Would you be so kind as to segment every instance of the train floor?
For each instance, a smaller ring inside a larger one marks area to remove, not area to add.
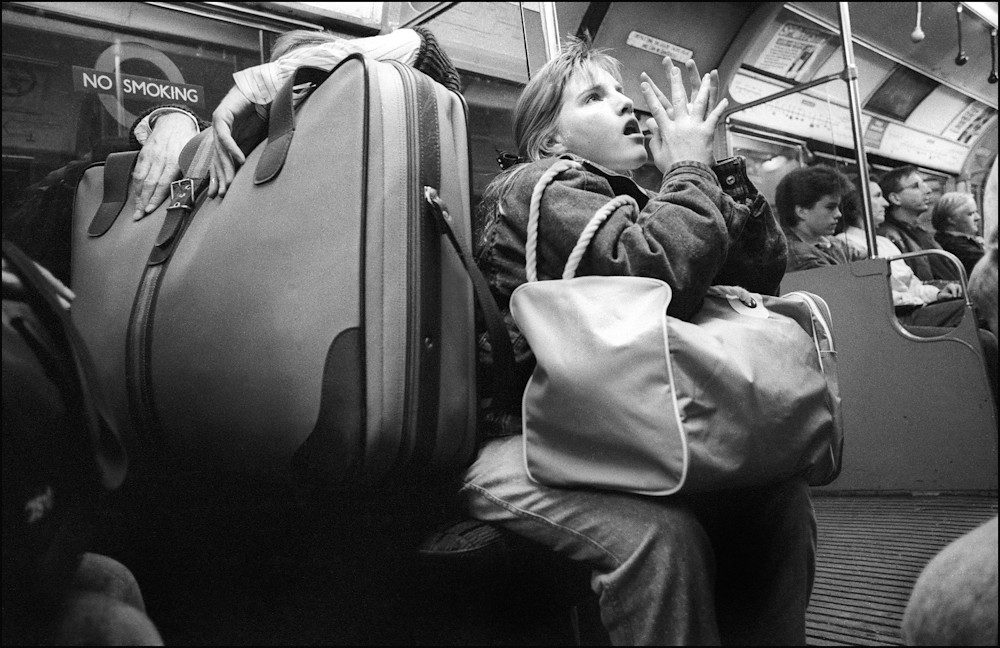
[[[450,514],[425,497],[359,499],[336,494],[304,498],[279,484],[240,483],[220,478],[129,486],[114,499],[103,519],[95,548],[130,566],[142,588],[148,612],[169,645],[540,645],[599,644],[606,641],[592,601],[577,609],[579,622],[574,630],[571,605],[517,589],[487,597],[473,585],[434,578],[415,556],[414,547],[429,529],[424,521],[443,519]],[[954,539],[997,515],[997,496],[835,496],[817,493],[814,499],[819,535],[817,577],[807,619],[809,645],[901,645],[899,623],[912,586],[926,562]]]
[[[809,645],[823,646],[836,645],[874,646],[901,645],[900,623],[913,586],[926,563],[951,542],[997,515],[997,494],[979,496],[940,495],[814,496],[819,539],[816,579],[807,618],[807,636]]]

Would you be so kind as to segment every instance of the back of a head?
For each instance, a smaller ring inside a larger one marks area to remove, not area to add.
[[[850,181],[845,175],[831,167],[822,165],[794,169],[783,177],[776,188],[775,197],[775,207],[782,225],[789,228],[795,227],[801,220],[796,213],[796,207],[812,208],[822,197],[829,195],[842,196],[851,191]]]
[[[862,227],[863,213],[862,205],[863,197],[860,191],[853,189],[842,196],[840,208],[845,226]]]

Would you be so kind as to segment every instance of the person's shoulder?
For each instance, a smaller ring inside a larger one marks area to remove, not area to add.
[[[847,261],[861,260],[867,258],[867,250],[863,250],[844,239],[839,237],[833,237],[830,239],[833,246],[839,248],[840,252]]]
[[[896,221],[890,221],[888,217],[886,219],[876,230],[877,234],[893,240],[900,240],[902,237],[902,233]]]
[[[545,177],[547,181],[557,182],[569,182],[574,183],[586,178],[593,179],[604,177],[600,169],[588,161],[575,155],[566,154],[562,156],[544,158],[519,165],[512,170],[511,186],[516,192],[533,191],[539,181]]]

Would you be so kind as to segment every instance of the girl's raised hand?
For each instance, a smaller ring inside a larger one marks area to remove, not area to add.
[[[692,97],[690,101],[684,85],[680,69],[674,66],[670,58],[664,58],[664,65],[671,97],[666,96],[645,72],[641,74],[641,88],[652,116],[646,123],[651,133],[650,148],[655,165],[663,173],[673,164],[686,159],[709,164],[713,162],[713,150],[714,133],[719,120],[729,102],[725,99],[718,101],[718,75],[715,71],[699,79],[696,65],[691,61],[686,65],[692,88]]]

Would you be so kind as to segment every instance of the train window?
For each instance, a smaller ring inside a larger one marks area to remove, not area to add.
[[[462,78],[463,92],[469,107],[469,124],[472,166],[472,204],[477,205],[489,183],[501,171],[496,158],[503,152],[517,154],[512,132],[512,118],[514,107],[530,73],[540,68],[545,62],[537,3],[484,2],[480,3],[460,3],[422,24],[433,32],[458,69]],[[402,3],[404,11],[394,18],[394,27],[406,26],[418,17],[415,5],[423,5],[432,3]]]
[[[232,72],[261,63],[262,47],[269,50],[274,35],[254,28],[139,3],[3,3],[3,214],[24,188],[71,161],[98,158],[127,147],[130,127],[138,114],[160,103],[183,104],[205,120],[232,85]]]
[[[760,136],[736,130],[729,132],[728,143],[733,155],[741,156],[745,158],[749,178],[769,203],[773,206],[777,184],[786,174],[795,169],[805,165],[811,154],[802,143],[791,140],[784,140],[770,136]]]

